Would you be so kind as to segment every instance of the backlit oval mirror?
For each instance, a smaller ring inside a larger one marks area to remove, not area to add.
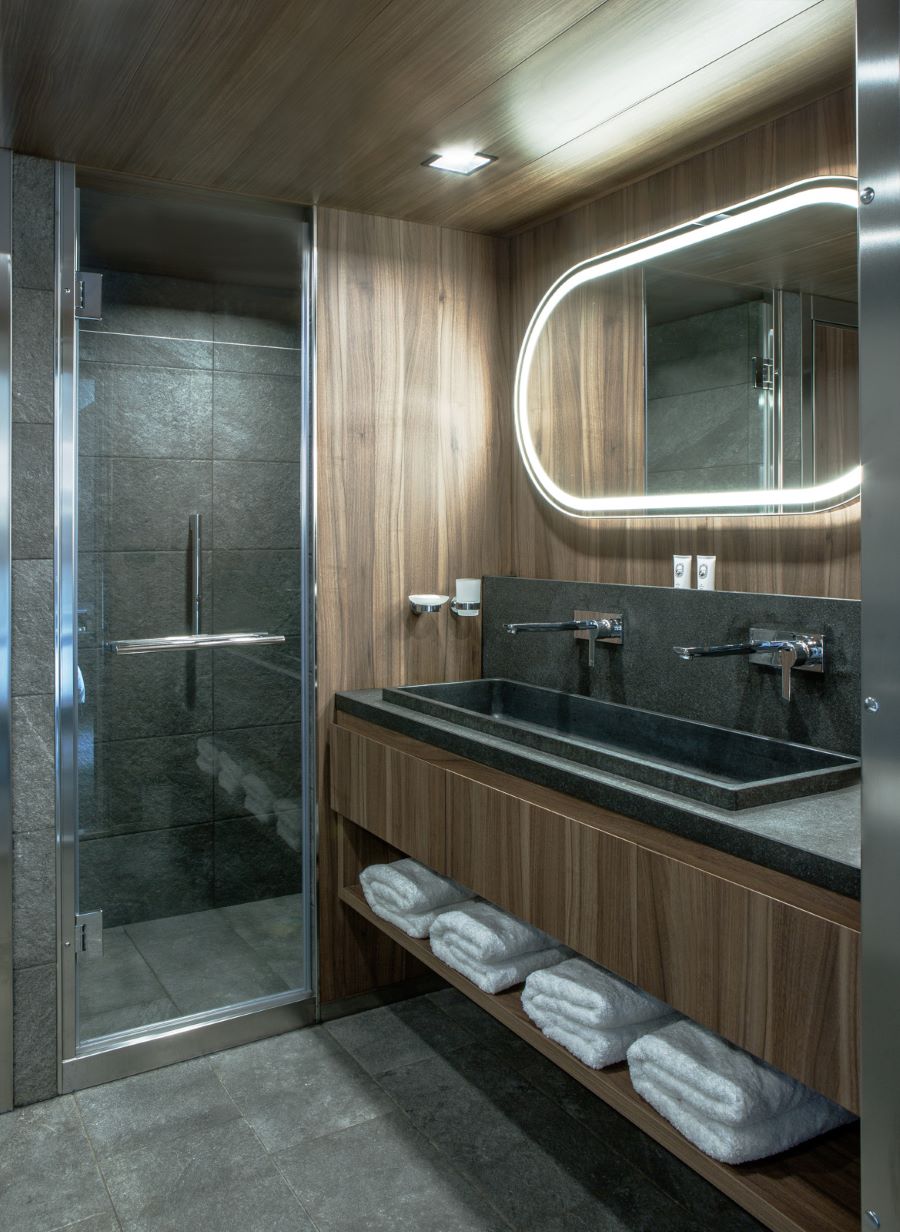
[[[859,490],[857,300],[857,186],[849,177],[823,177],[801,182],[578,264],[558,279],[542,299],[526,332],[517,366],[514,405],[517,439],[524,466],[541,494],[559,510],[581,517],[798,512],[829,508],[855,498]]]

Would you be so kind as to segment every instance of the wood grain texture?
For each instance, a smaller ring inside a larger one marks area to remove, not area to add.
[[[859,421],[859,337],[856,329],[816,322],[813,327],[815,434],[814,446],[816,475],[825,479],[845,473],[859,456],[860,446]]]
[[[331,807],[334,812],[352,821],[401,851],[441,873],[446,871],[446,794],[444,773],[424,760],[403,754],[379,742],[361,737],[344,728],[332,726],[330,737],[331,771]]]
[[[556,807],[526,799],[530,785],[459,760],[435,760],[391,749],[392,733],[384,731],[384,743],[339,725],[333,730],[334,776],[349,789],[334,791],[334,806],[368,826],[375,815],[383,836],[408,854],[416,854],[406,841],[446,859],[435,866],[489,900],[541,928],[579,952],[638,984],[685,1014],[853,1110],[858,1110],[858,913],[844,907],[841,897],[732,857],[684,840],[555,793],[545,793]],[[703,862],[694,865],[690,853],[699,846]],[[385,801],[393,801],[392,816],[384,820]],[[424,785],[420,793],[409,792],[412,782]],[[435,801],[445,792],[446,812]],[[410,769],[418,760],[424,772]]]
[[[727,1195],[774,1232],[857,1232],[859,1225],[859,1126],[849,1126],[769,1160],[734,1168],[718,1163],[696,1149],[634,1092],[625,1064],[596,1072],[582,1064],[565,1049],[546,1038],[522,1011],[519,988],[492,997],[434,957],[428,942],[412,939],[373,915],[357,887],[347,887],[341,893],[342,901],[375,929],[379,929],[489,1013]]]
[[[859,1111],[858,933],[683,863],[637,849],[637,954],[635,982],[682,1012],[852,1110]]]
[[[480,669],[479,620],[453,618],[446,608],[438,615],[415,618],[406,596],[420,591],[451,593],[454,579],[501,567],[505,556],[502,512],[509,500],[506,436],[511,427],[505,390],[498,292],[504,249],[494,240],[425,226],[325,210],[318,217],[317,387],[318,551],[317,623],[320,768],[320,931],[322,1000],[329,1001],[371,989],[372,966],[352,961],[356,950],[337,907],[337,822],[327,806],[331,791],[327,750],[333,696],[337,690],[478,676]]]
[[[575,579],[594,582],[671,585],[671,557],[675,553],[712,554],[718,556],[717,581],[720,590],[859,597],[859,501],[824,514],[806,516],[626,519],[573,519],[552,509],[532,487],[513,443],[508,571],[530,577]],[[514,237],[510,243],[509,364],[512,369],[528,321],[545,289],[564,271],[581,260],[798,179],[819,174],[855,174],[855,139],[852,95],[842,91]]]
[[[853,79],[854,5],[850,0],[695,0],[687,8],[676,0],[499,0],[473,7],[448,0],[400,0],[378,5],[359,0],[265,0],[119,0],[101,11],[89,0],[6,0],[0,17],[4,103],[0,142],[18,150],[140,176],[498,233],[564,206],[713,143]],[[426,156],[449,145],[474,143],[499,159],[471,181],[422,167]]]
[[[453,754],[358,718],[343,711],[336,711],[336,723],[361,735],[389,745],[408,755],[422,758],[451,773],[549,812],[561,814],[651,851],[689,865],[856,932],[860,931],[860,906],[859,901],[667,831]]]
[[[635,980],[636,846],[559,813],[549,811],[450,772],[445,776],[447,807],[447,867],[452,877],[507,911],[534,924],[579,952],[628,979]]]

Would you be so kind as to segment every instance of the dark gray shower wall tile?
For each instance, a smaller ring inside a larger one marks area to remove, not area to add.
[[[651,327],[648,331],[648,398],[653,399],[705,390],[741,383],[746,387],[749,379],[750,337],[750,309],[748,305],[735,306]]]
[[[208,732],[212,724],[212,677],[210,656],[204,653],[181,651],[150,655],[118,656],[99,650],[93,665],[86,654],[82,667],[88,689],[94,679],[94,696],[97,700],[97,726],[99,739],[106,741],[146,737]]]
[[[213,716],[215,729],[240,728],[269,724],[300,723],[300,648],[298,639],[290,639],[282,645],[224,649],[213,651]]]
[[[12,695],[52,694],[55,687],[54,652],[53,563],[51,559],[13,561],[12,569]]]
[[[252,816],[215,822],[215,902],[218,907],[298,894],[302,886],[302,857],[280,837],[275,816],[263,822]]]
[[[301,788],[301,730],[298,724],[263,726],[240,730],[216,731],[212,735],[226,773],[219,775],[215,795],[215,815],[217,820],[255,816],[260,821],[274,815],[267,810],[276,809],[282,801],[285,808],[296,804]]]
[[[104,640],[184,635],[191,633],[191,559],[188,550],[158,552],[136,551],[105,553],[102,559],[104,607]],[[211,552],[202,552],[202,612],[209,611],[212,595]]]
[[[187,551],[190,543],[189,520],[192,513],[200,513],[205,521],[205,542],[212,547],[212,526],[209,519],[212,502],[212,463],[205,461],[184,461],[171,459],[113,458],[108,463],[107,511],[101,546],[108,551]]]
[[[300,455],[300,382],[292,377],[230,372],[215,372],[213,394],[214,416],[214,457],[218,459],[238,459],[296,461]]]
[[[13,846],[13,961],[15,967],[30,967],[55,961],[56,955],[56,836],[53,829],[48,828],[44,830],[15,834]]]
[[[80,454],[78,464],[78,547],[80,552],[94,551],[101,545],[105,514],[105,497],[108,490],[108,476],[109,462],[105,459],[95,456]]]
[[[692,469],[702,467],[746,465],[749,460],[749,422],[747,389],[745,384],[705,391],[653,399],[647,404],[647,466],[650,471]]]
[[[104,333],[93,327],[98,323],[91,322],[89,327],[82,327],[79,332],[79,363],[90,362],[148,367],[208,370],[212,368],[213,346],[211,342],[169,337],[152,337],[130,334]]]
[[[226,550],[218,547],[213,556],[213,631],[224,632],[248,629],[288,635],[300,633],[300,553],[294,550]]]
[[[217,343],[237,343],[288,347],[295,348],[299,345],[300,315],[299,292],[282,292],[271,289],[232,284],[222,284],[216,287],[216,306],[213,337]]]
[[[48,694],[13,698],[12,707],[12,821],[14,833],[33,831],[52,833],[55,825],[55,738],[53,698]]]
[[[52,423],[54,416],[54,366],[55,332],[54,291],[21,288],[16,291],[12,327],[12,413],[14,422],[35,422]]]
[[[198,735],[103,741],[95,746],[96,777],[100,786],[98,803],[93,819],[81,818],[83,835],[118,834],[202,823],[212,820],[214,775],[198,766]]]
[[[217,373],[226,371],[292,377],[299,385],[300,369],[300,349],[295,346],[264,345],[259,346],[242,343],[228,343],[216,342],[214,346],[213,366]]]
[[[654,494],[747,490],[757,488],[759,484],[758,469],[745,466],[714,466],[696,469],[647,471],[647,493]]]
[[[103,556],[99,553],[88,550],[78,552],[77,561],[77,592],[78,638],[79,650],[96,646],[103,637]]]
[[[213,905],[213,825],[178,827],[123,835],[82,839],[79,845],[80,901],[83,910],[103,909],[105,925],[109,927],[207,909]]]
[[[79,440],[80,453],[94,452],[109,456],[138,457],[210,458],[212,450],[212,372],[202,369],[149,367],[81,362],[79,378],[81,411],[80,425],[90,421],[88,434]]]
[[[13,158],[12,245],[13,286],[53,291],[55,274],[55,167],[53,161],[15,154]]]
[[[12,553],[14,558],[25,559],[53,558],[53,525],[54,491],[53,475],[54,455],[53,426],[49,423],[18,423],[13,426],[12,441]]]
[[[57,999],[56,961],[38,966],[20,969],[14,972],[13,990],[14,1004],[14,1099],[17,1106],[48,1099],[57,1094]]]
[[[215,545],[217,549],[296,549],[299,545],[300,466],[291,462],[217,461],[213,463],[213,506],[215,526]]]
[[[213,336],[214,287],[208,282],[131,272],[105,271],[103,275],[103,319],[90,326],[102,332],[115,332],[176,339],[211,340]]]

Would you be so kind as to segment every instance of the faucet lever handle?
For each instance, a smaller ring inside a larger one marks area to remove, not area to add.
[[[779,654],[782,682],[782,699],[789,702],[791,699],[792,689],[791,672],[799,657],[798,648],[794,645],[785,645],[780,649]]]

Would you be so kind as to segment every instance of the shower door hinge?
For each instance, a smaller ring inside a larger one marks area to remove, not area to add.
[[[768,390],[774,390],[776,372],[774,360],[754,356],[751,361],[751,372],[754,388]]]
[[[75,278],[75,318],[95,320],[102,320],[102,274],[76,271]]]
[[[81,959],[90,959],[103,957],[103,914],[101,910],[77,914],[75,920],[75,927],[74,944],[76,956]]]

